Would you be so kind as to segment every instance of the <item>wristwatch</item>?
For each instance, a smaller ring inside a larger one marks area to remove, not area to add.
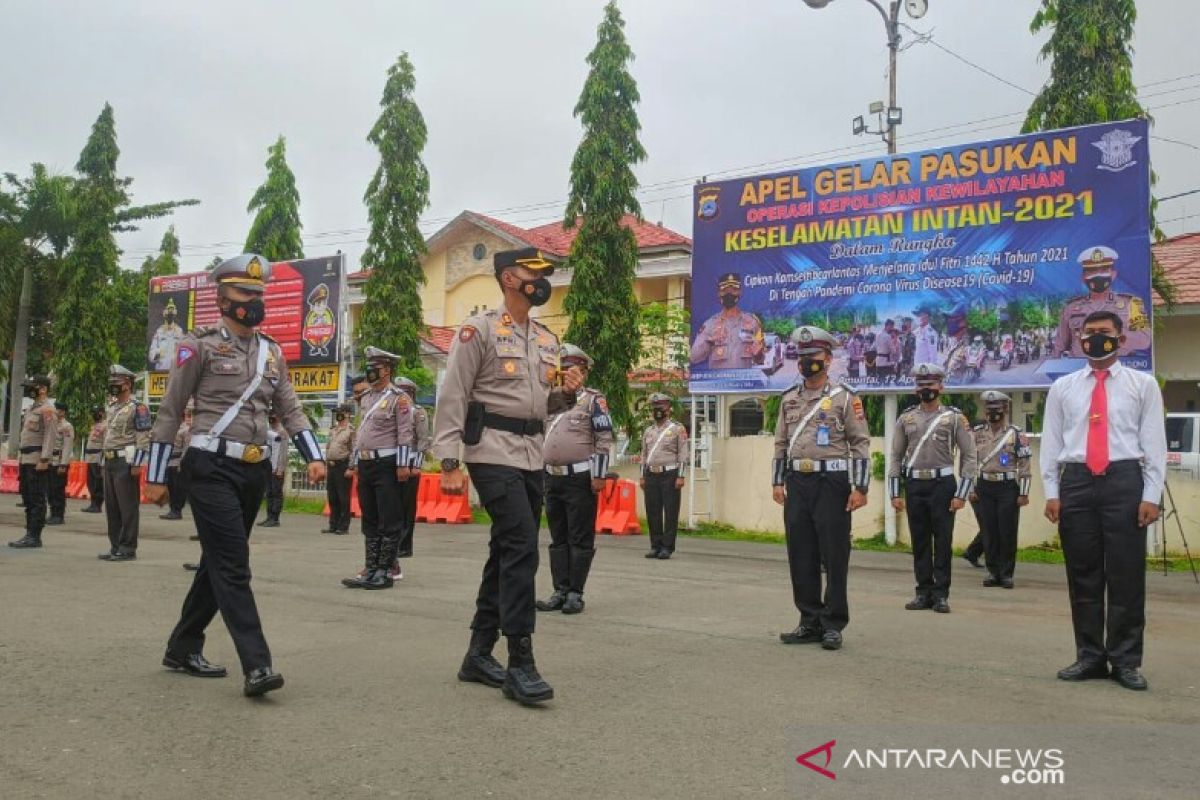
[[[460,460],[452,458],[448,458],[446,459],[442,459],[440,463],[442,472],[447,472],[459,469],[460,465]]]

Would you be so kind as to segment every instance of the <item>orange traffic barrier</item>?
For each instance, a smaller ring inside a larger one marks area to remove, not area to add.
[[[140,503],[150,503],[146,496],[145,491],[147,483],[147,471],[144,467],[139,473],[140,497]]]
[[[67,480],[67,485],[65,491],[66,496],[70,498],[79,498],[86,494],[87,463],[79,461],[71,461],[68,467]]]
[[[351,517],[361,517],[361,509],[358,497],[357,488],[357,473],[355,473],[351,481],[351,485],[349,491],[350,495]],[[322,514],[327,517],[330,516],[331,511],[329,503],[327,498]]]
[[[440,475],[436,473],[422,473],[418,490],[416,520],[422,522],[429,522],[432,514],[438,504]]]
[[[15,493],[19,492],[19,462],[16,460],[5,460],[0,463],[0,492],[5,493]]]
[[[447,495],[442,492],[440,486],[440,475],[431,474],[426,477],[430,481],[426,490],[429,494],[425,507],[425,516],[421,521],[432,523],[461,524],[469,522],[472,518],[469,500],[470,480],[466,479],[463,492],[458,495]],[[418,503],[418,516],[422,506]]]
[[[608,481],[598,498],[595,528],[597,532],[621,535],[642,533],[641,527],[637,514],[637,485],[632,481],[626,480]]]

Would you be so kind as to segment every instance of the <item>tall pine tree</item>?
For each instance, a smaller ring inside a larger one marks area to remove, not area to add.
[[[638,184],[632,167],[647,156],[637,137],[640,127],[635,107],[639,99],[636,83],[627,68],[634,56],[624,37],[624,23],[615,2],[608,2],[598,32],[598,42],[587,59],[590,69],[574,113],[583,123],[584,135],[571,164],[570,193],[563,226],[580,228],[568,260],[572,276],[564,307],[569,319],[567,340],[581,347],[596,360],[591,382],[606,395],[617,423],[628,428],[632,421],[627,374],[639,353],[639,309],[633,288],[638,255],[634,233],[620,223],[626,213],[641,218],[641,208],[634,195]]]
[[[303,258],[303,250],[299,212],[300,201],[293,174],[286,162],[286,139],[281,135],[269,149],[266,181],[255,191],[246,211],[256,213],[243,251],[260,254],[272,262]]]
[[[1031,104],[1022,131],[1029,132],[1149,116],[1137,99],[1132,73],[1132,41],[1137,15],[1136,0],[1043,0],[1031,24],[1031,31],[1036,34],[1049,29],[1051,34],[1040,55],[1051,62],[1051,77]],[[1169,305],[1173,303],[1177,292],[1155,259],[1152,266],[1152,286]],[[1154,220],[1156,202],[1151,202],[1151,228],[1157,240],[1164,236]]]
[[[364,195],[370,222],[369,242],[360,262],[370,272],[357,334],[359,345],[374,345],[402,357],[401,369],[411,374],[420,367],[420,336],[424,329],[419,286],[425,282],[421,261],[426,249],[418,224],[419,216],[428,206],[429,174],[420,156],[428,139],[424,119],[413,97],[416,79],[407,53],[402,53],[389,71],[380,105],[383,110],[366,138],[379,149],[380,163]]]

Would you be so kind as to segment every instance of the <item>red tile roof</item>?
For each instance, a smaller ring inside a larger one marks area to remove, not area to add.
[[[449,349],[455,335],[455,328],[443,326],[428,326],[426,335],[421,337],[427,344],[444,353],[448,353]]]
[[[566,229],[559,221],[527,229],[481,214],[475,216],[513,236],[552,255],[564,258],[569,254],[572,245],[579,231],[578,227]],[[689,238],[657,224],[637,220],[635,216],[626,214],[623,218],[622,225],[633,230],[639,251],[655,249],[691,249],[692,243]]]
[[[1176,236],[1155,244],[1151,248],[1169,280],[1174,284],[1177,294],[1176,303],[1182,305],[1191,305],[1200,304],[1200,231]],[[1156,307],[1164,305],[1161,299],[1155,292],[1154,303]]]

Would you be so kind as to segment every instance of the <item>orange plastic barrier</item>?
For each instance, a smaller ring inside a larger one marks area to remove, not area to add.
[[[422,473],[418,490],[416,520],[422,522],[428,522],[438,503],[440,475],[436,473]]]
[[[608,481],[598,498],[596,521],[596,532],[621,535],[642,533],[637,513],[637,485],[632,481],[626,480]]]
[[[357,489],[357,471],[352,477],[349,491],[350,495],[350,509],[352,518],[361,518],[361,509]],[[322,514],[327,517],[330,515],[330,506],[327,498]]]
[[[5,493],[17,493],[19,490],[19,462],[16,460],[5,460],[0,463],[0,492]]]
[[[470,522],[472,517],[469,502],[469,492],[470,482],[468,477],[462,494],[454,496],[442,493],[440,487],[440,474],[422,474],[422,486],[418,488],[419,495],[423,488],[427,494],[424,506],[424,516],[422,516],[422,502],[418,499],[418,521],[430,523],[462,524]]]
[[[87,463],[80,461],[73,461],[68,465],[66,496],[72,498],[79,498],[88,496],[87,487]]]
[[[143,467],[140,473],[139,481],[140,489],[140,503],[146,504],[150,502],[145,495],[145,491],[147,483],[147,470]]]

